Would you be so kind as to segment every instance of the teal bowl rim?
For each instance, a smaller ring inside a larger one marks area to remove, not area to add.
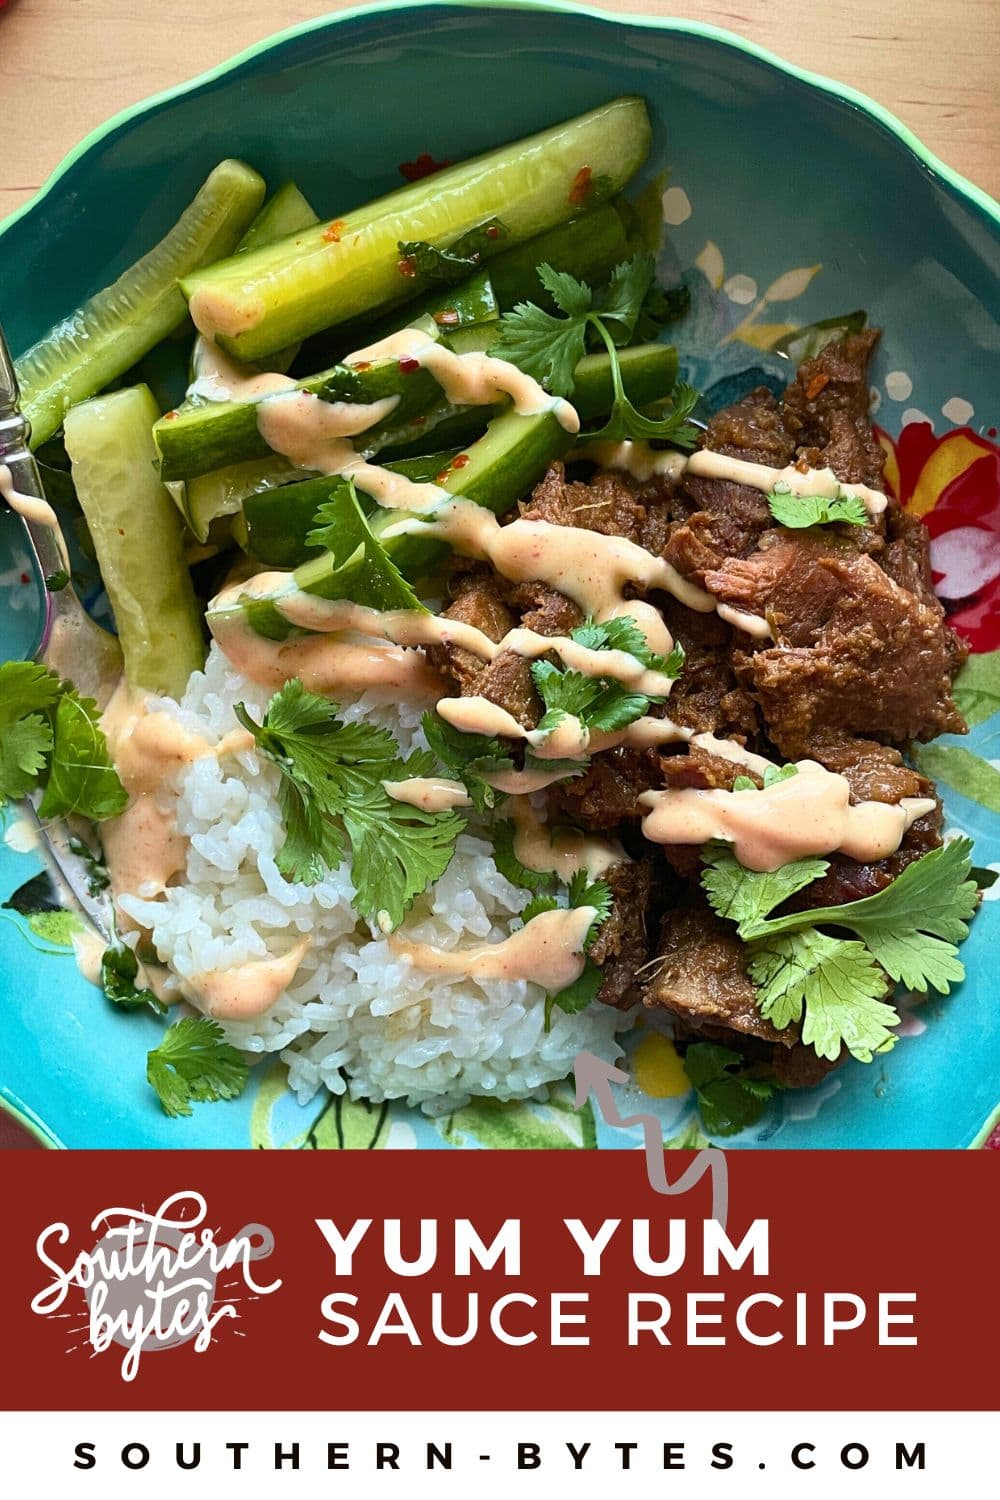
[[[565,15],[580,15],[612,25],[662,31],[704,39],[742,53],[851,106],[895,138],[927,172],[970,203],[994,226],[1000,230],[1000,203],[936,155],[897,116],[861,91],[789,62],[769,50],[726,29],[693,20],[613,12],[561,0],[380,0],[373,4],[357,5],[282,29],[190,79],[125,107],[88,133],[64,158],[34,194],[0,221],[0,235],[42,203],[84,156],[108,137],[142,115],[217,80],[283,43],[371,15],[410,11],[460,9],[536,10]],[[43,1147],[64,1150],[63,1143],[21,1102],[0,1088],[0,1110],[16,1121]],[[968,1148],[980,1149],[1000,1119],[999,1106]]]
[[[213,82],[283,43],[368,16],[410,11],[460,9],[535,10],[565,15],[580,15],[612,25],[663,31],[704,39],[742,53],[851,106],[897,139],[925,170],[967,200],[993,224],[1000,228],[1000,203],[929,149],[896,115],[859,90],[788,62],[769,50],[726,29],[693,20],[612,12],[563,0],[380,0],[373,4],[357,5],[285,28],[240,51],[223,62],[186,81],[129,105],[89,132],[78,145],[67,154],[39,189],[25,202],[0,221],[0,235],[37,206],[93,147],[140,115]]]

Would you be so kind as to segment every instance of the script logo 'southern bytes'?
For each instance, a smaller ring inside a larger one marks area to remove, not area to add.
[[[64,1222],[51,1223],[36,1237],[38,1259],[53,1273],[52,1280],[33,1297],[30,1309],[41,1316],[73,1317],[73,1312],[59,1312],[73,1287],[83,1290],[88,1319],[72,1332],[82,1332],[95,1353],[102,1353],[114,1344],[125,1350],[120,1368],[124,1381],[135,1379],[143,1351],[162,1351],[191,1343],[196,1353],[207,1350],[220,1323],[238,1319],[242,1292],[252,1299],[270,1294],[281,1286],[280,1278],[264,1285],[253,1279],[252,1262],[269,1257],[275,1245],[271,1230],[260,1224],[246,1224],[228,1243],[216,1244],[214,1229],[203,1227],[207,1212],[205,1197],[188,1189],[171,1195],[153,1213],[141,1208],[113,1207],[100,1211],[90,1223],[91,1232],[104,1234],[90,1251],[81,1251],[64,1264],[71,1231]],[[222,1273],[233,1275],[217,1288]]]

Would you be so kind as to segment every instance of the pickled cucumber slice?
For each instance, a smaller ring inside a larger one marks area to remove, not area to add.
[[[137,689],[180,697],[192,672],[203,666],[204,648],[200,614],[184,558],[181,518],[157,474],[152,426],[160,413],[147,386],[119,390],[73,407],[65,420],[65,438],[77,494],[85,516],[116,621],[128,684]]]
[[[490,219],[499,219],[504,231],[482,252],[486,257],[540,234],[619,192],[646,159],[650,140],[650,126],[645,104],[640,98],[621,98],[563,124],[445,170],[323,225],[188,275],[181,281],[196,325],[236,357],[251,361],[324,328],[413,296],[415,283],[399,253],[400,241],[425,241],[441,249]]]
[[[249,165],[228,159],[213,170],[190,205],[164,239],[108,287],[97,293],[15,361],[23,412],[31,424],[33,448],[57,432],[69,407],[104,389],[186,319],[186,307],[177,279],[233,250],[261,205],[265,189],[264,181]]]

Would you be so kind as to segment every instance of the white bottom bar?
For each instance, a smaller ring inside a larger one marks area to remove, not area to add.
[[[969,1413],[448,1413],[114,1413],[36,1413],[0,1415],[1,1471],[6,1495],[59,1494],[61,1500],[100,1493],[101,1500],[138,1500],[181,1493],[194,1500],[315,1496],[372,1497],[509,1499],[512,1493],[583,1500],[651,1496],[807,1497],[811,1500],[959,1496],[964,1500],[995,1500],[997,1479],[990,1448],[995,1416]],[[274,1375],[276,1400],[294,1386],[294,1374]],[[200,1443],[200,1464],[188,1470],[177,1465],[177,1445],[188,1464]]]

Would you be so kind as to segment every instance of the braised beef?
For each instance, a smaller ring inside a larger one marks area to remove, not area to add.
[[[603,979],[598,999],[617,1008],[634,1002],[637,987],[649,955],[647,920],[654,893],[654,859],[648,856],[640,859],[615,864],[601,877],[609,886],[613,899],[611,914],[601,927],[590,951],[591,958],[602,967]]]
[[[783,416],[786,426],[795,434],[797,458],[816,468],[830,467],[841,481],[881,488],[884,454],[871,429],[868,366],[881,330],[869,329],[828,344],[816,357],[804,361],[784,397]]]
[[[759,704],[771,740],[789,759],[806,754],[811,741],[837,731],[848,734],[878,734],[893,742],[931,738],[943,732],[964,732],[965,725],[950,693],[957,653],[955,639],[939,613],[899,586],[868,556],[846,553],[824,539],[787,534],[747,559],[732,559],[706,580],[717,599],[768,618],[777,639],[775,646],[733,654],[737,676]]]
[[[790,1047],[799,1036],[794,1027],[780,1033],[762,1016],[756,1004],[754,987],[746,972],[745,949],[731,925],[723,922],[702,902],[666,912],[662,921],[656,947],[658,962],[650,968],[642,992],[643,1004],[650,1008],[663,1008],[681,1017],[688,1026],[714,1025]]]

